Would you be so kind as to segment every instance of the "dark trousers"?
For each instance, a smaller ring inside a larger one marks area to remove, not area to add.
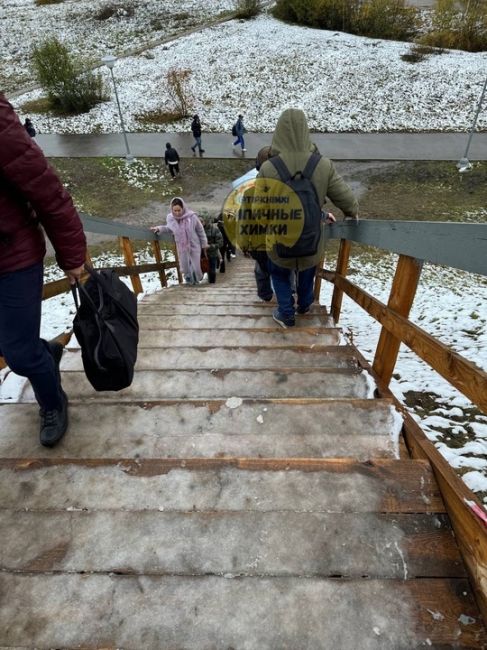
[[[179,164],[169,164],[168,166],[170,171],[171,177],[174,178],[177,172],[178,175],[180,172],[179,168]]]
[[[265,301],[270,301],[273,296],[273,292],[271,284],[271,277],[268,264],[268,255],[264,252],[256,252],[250,254],[255,260],[254,274],[255,276],[258,297]]]
[[[292,281],[295,270],[281,267],[269,260],[269,267],[272,279],[272,283],[277,300],[280,314],[287,319],[293,318],[295,314],[293,290]],[[314,280],[316,267],[312,267],[307,269],[299,271],[297,274],[296,286],[297,300],[298,307],[304,310],[308,308],[314,301]]]
[[[43,264],[39,263],[24,269],[0,275],[0,351],[12,371],[21,376],[27,377],[31,383],[39,405],[46,410],[60,409],[62,405],[61,390],[54,363],[46,342],[40,339],[40,332],[43,274]]]
[[[218,262],[218,257],[216,256],[209,256],[208,259],[209,264],[209,268],[208,277],[209,283],[215,283],[216,281],[216,273]]]

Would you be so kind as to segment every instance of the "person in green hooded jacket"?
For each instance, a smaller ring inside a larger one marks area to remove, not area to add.
[[[267,250],[272,283],[279,307],[273,312],[273,319],[284,328],[295,326],[295,304],[291,281],[293,272],[297,272],[297,313],[302,314],[308,312],[314,299],[313,291],[316,266],[323,257],[325,243],[323,233],[316,254],[308,257],[280,258],[272,247]],[[285,110],[279,117],[272,139],[271,150],[271,157],[278,156],[283,160],[291,175],[303,170],[310,156],[318,150],[311,141],[306,116],[302,110],[290,108]],[[331,160],[321,157],[311,177],[311,181],[316,191],[320,206],[325,204],[327,197],[348,217],[358,219],[358,203],[352,191],[336,171]],[[279,180],[278,171],[269,160],[262,164],[257,178],[267,178]]]

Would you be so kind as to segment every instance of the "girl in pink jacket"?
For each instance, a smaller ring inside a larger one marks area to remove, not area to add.
[[[181,271],[187,284],[196,284],[202,280],[203,276],[200,263],[202,249],[205,256],[208,245],[207,238],[202,225],[197,215],[189,209],[180,197],[175,197],[170,202],[171,211],[167,216],[166,224],[150,228],[154,233],[171,232],[173,233],[177,249]]]

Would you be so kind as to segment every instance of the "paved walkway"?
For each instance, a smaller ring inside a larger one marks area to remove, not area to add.
[[[323,154],[335,160],[447,160],[456,161],[463,157],[468,138],[468,133],[381,133],[373,134],[337,133],[322,134],[314,133],[311,137]],[[124,156],[126,151],[122,134],[87,134],[79,135],[57,134],[39,134],[36,139],[46,155],[52,157],[85,157]],[[139,133],[127,135],[131,154],[141,157],[162,157],[166,142],[170,142],[179,152],[182,158],[192,156],[191,147],[193,139],[190,133]],[[260,148],[270,143],[273,134],[247,134],[246,139],[247,152],[243,153],[240,149],[232,148],[233,137],[229,134],[203,134],[204,158],[254,158]],[[487,160],[487,132],[473,134],[468,156],[471,161]]]

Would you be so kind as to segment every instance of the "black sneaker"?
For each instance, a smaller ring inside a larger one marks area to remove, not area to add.
[[[55,409],[51,410],[40,409],[41,424],[40,431],[40,442],[43,446],[51,448],[59,442],[67,431],[68,423],[68,417],[67,408],[68,402],[66,394],[61,389],[62,399],[62,406],[60,410]]]
[[[295,321],[294,317],[292,318],[284,318],[281,314],[277,308],[276,310],[274,310],[272,315],[275,322],[276,322],[284,328],[287,328],[295,326]]]
[[[305,308],[299,307],[297,309],[297,313],[301,315],[305,314],[310,312],[310,308],[309,306]]]

